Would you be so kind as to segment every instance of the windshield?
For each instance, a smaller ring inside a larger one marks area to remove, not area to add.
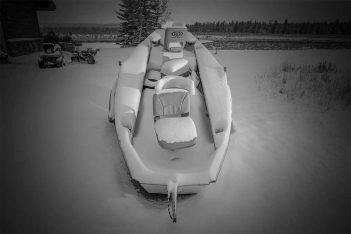
[[[54,44],[43,44],[43,46],[44,52],[49,53],[53,53],[54,51]]]

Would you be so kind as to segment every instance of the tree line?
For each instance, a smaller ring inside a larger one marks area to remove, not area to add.
[[[118,30],[118,26],[112,26],[100,25],[90,26],[86,25],[78,26],[68,26],[62,25],[64,26],[47,26],[40,28],[44,35],[50,32],[54,32],[58,34],[109,34],[109,35],[113,34],[117,34]]]
[[[66,42],[73,43],[73,41],[70,35],[66,35],[62,36],[57,35],[55,32],[51,31],[48,32],[48,33],[43,36],[43,42],[46,43],[53,43],[55,44],[61,42]]]
[[[333,22],[307,22],[293,23],[286,20],[283,22],[278,22],[277,20],[268,22],[255,21],[249,20],[251,21],[233,21],[229,22],[225,21],[209,22],[196,22],[193,24],[188,24],[187,27],[190,32],[199,32],[204,33],[209,32],[232,33],[242,33],[265,34],[321,34],[328,35],[326,34],[339,35],[351,35],[351,21],[342,21],[336,20]]]

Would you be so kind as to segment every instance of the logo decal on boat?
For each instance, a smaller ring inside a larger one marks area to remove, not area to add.
[[[181,38],[183,34],[183,32],[181,31],[175,31],[171,33],[172,38]]]

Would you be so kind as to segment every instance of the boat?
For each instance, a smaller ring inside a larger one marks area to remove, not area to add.
[[[119,63],[120,67],[117,78],[112,86],[110,94],[108,119],[115,124],[118,140],[132,180],[137,182],[149,193],[166,194],[169,200],[168,211],[173,222],[177,221],[176,212],[177,198],[178,194],[195,194],[208,185],[217,181],[226,153],[231,133],[233,133],[231,92],[227,82],[226,68],[219,64],[211,52],[193,35],[189,32],[184,24],[169,22],[163,27],[156,30],[137,46],[127,60]]]

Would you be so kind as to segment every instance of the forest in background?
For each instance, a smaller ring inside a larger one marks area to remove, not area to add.
[[[188,24],[187,27],[190,32],[201,33],[211,32],[226,33],[237,33],[260,34],[297,34],[324,35],[351,35],[351,21],[342,21],[336,20],[333,22],[305,22],[293,23],[286,20],[283,22],[278,22],[277,20],[268,22],[253,21],[234,21],[228,22],[224,21],[210,22],[196,22],[193,24]]]
[[[257,34],[293,34],[316,35],[351,35],[351,21],[342,21],[336,20],[333,22],[302,22],[296,23],[285,20],[284,22],[280,22],[276,21],[265,22],[257,21],[234,21],[228,22],[224,21],[210,22],[196,22],[193,24],[187,24],[189,31],[195,33],[234,33]],[[43,34],[52,31],[59,34],[112,34],[118,36],[120,27],[117,23],[115,24],[80,24],[46,25],[41,27]]]
[[[213,41],[213,47],[220,49],[259,49],[270,50],[283,49],[287,50],[302,49],[351,49],[351,22],[347,22],[335,20],[334,22],[319,22],[291,23],[286,20],[283,22],[273,21],[269,22],[249,21],[213,22],[188,24],[187,27],[195,36],[201,40],[208,40]],[[42,32],[44,36],[53,32],[62,38],[69,37],[78,42],[115,42],[122,45],[126,44],[125,36],[121,32],[120,25],[116,24],[68,24],[64,25],[50,25],[42,26]],[[131,43],[132,46],[138,43]]]
[[[47,34],[49,32],[54,32],[57,34],[106,34],[117,35],[118,33],[119,25],[117,24],[60,24],[62,25],[59,24],[55,25],[47,25],[41,26],[41,30],[43,34]]]

